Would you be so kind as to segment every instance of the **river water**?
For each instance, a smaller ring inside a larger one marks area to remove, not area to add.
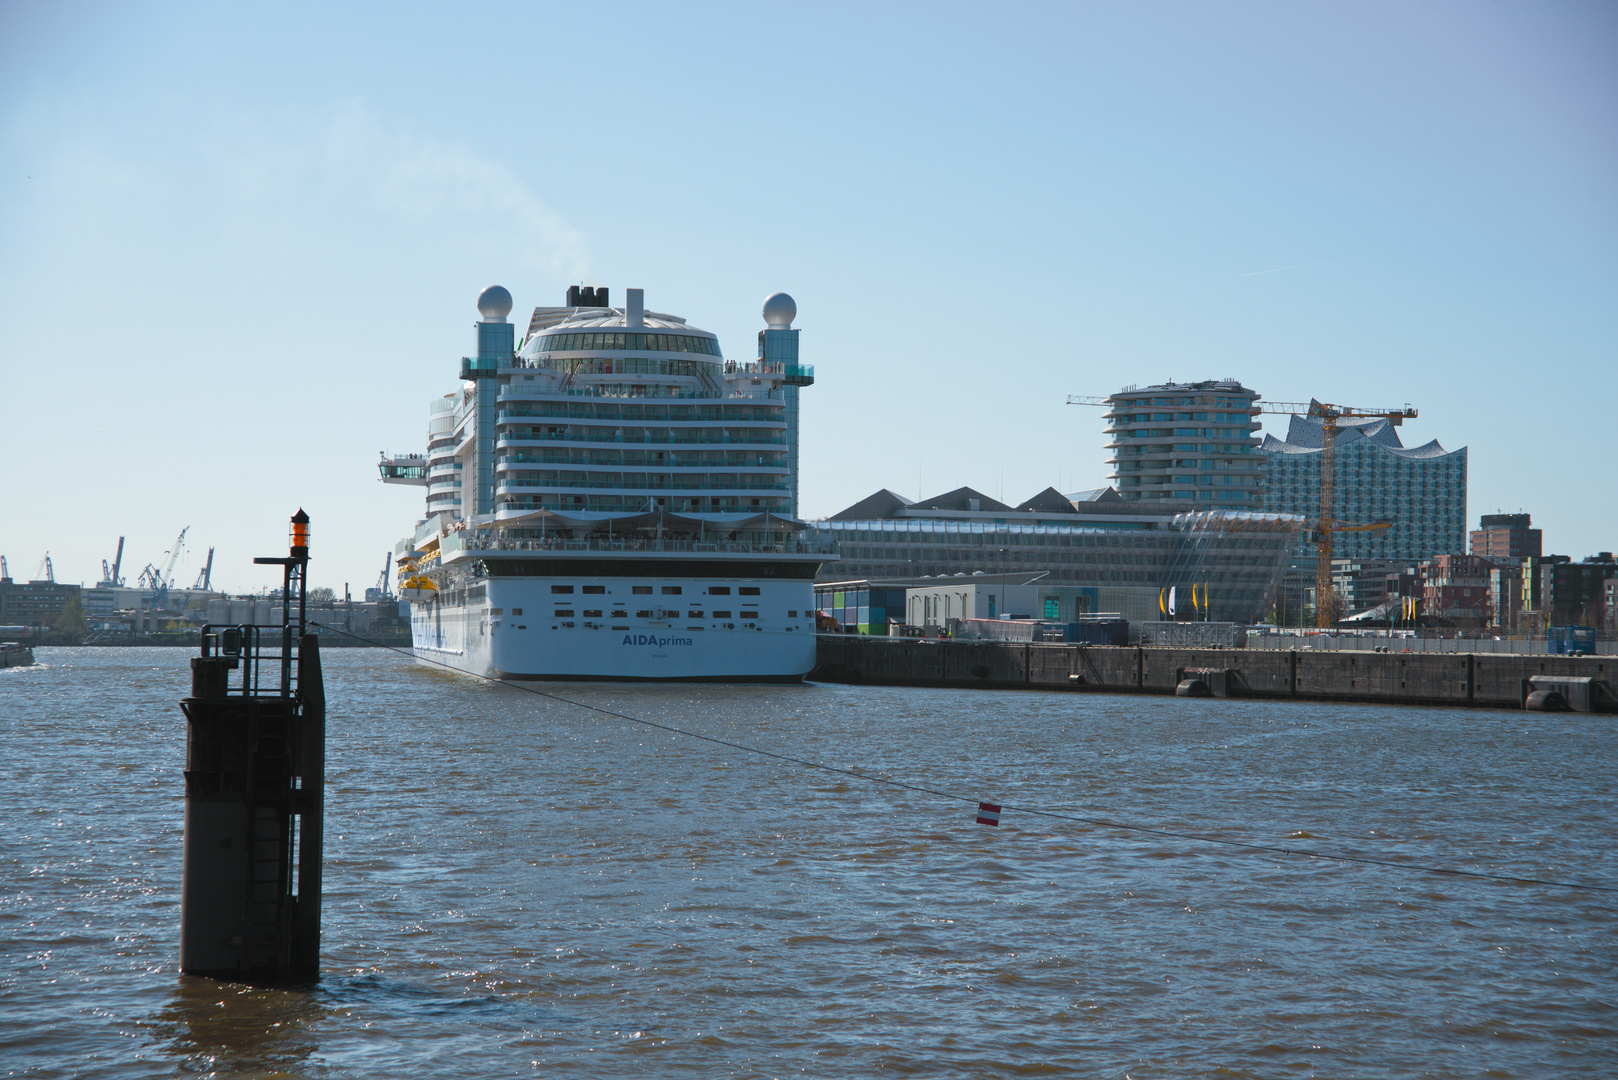
[[[41,666],[0,672],[0,1076],[788,1077],[1545,1077],[1618,1075],[1618,893],[1474,880],[1412,870],[1259,853],[1006,811],[999,829],[973,824],[977,798],[1249,842],[1337,851],[1514,876],[1618,884],[1614,717],[1437,709],[862,687],[545,686],[593,705],[736,742],[958,794],[963,802],[787,765],[430,668],[376,649],[328,651],[329,744],[323,980],[313,992],[257,990],[180,976],[177,963],[187,649],[40,649]]]

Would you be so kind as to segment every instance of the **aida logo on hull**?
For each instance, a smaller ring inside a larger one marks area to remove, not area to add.
[[[624,645],[638,645],[650,647],[665,647],[670,645],[687,646],[692,645],[692,639],[685,637],[659,637],[654,635],[640,634],[625,634],[622,643]]]

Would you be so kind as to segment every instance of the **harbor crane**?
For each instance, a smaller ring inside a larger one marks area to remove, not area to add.
[[[1341,532],[1378,531],[1392,527],[1390,522],[1353,524],[1337,520],[1335,513],[1335,444],[1341,420],[1385,419],[1395,427],[1418,416],[1418,410],[1407,402],[1402,408],[1364,408],[1338,405],[1311,400],[1307,403],[1254,401],[1251,406],[1260,413],[1306,415],[1322,422],[1318,514],[1316,520],[1309,523],[1309,538],[1317,547],[1316,590],[1316,624],[1320,629],[1332,626],[1332,593],[1331,570],[1335,534]],[[1066,403],[1108,407],[1112,404],[1110,397],[1070,396]]]
[[[179,535],[173,548],[164,554],[168,556],[161,570],[149,563],[140,574],[139,583],[154,592],[157,604],[160,608],[166,603],[168,591],[172,584],[172,572],[182,550],[190,526],[185,526]]]
[[[205,567],[199,575],[192,589],[202,591],[208,591],[211,586],[211,566],[213,561],[215,548],[209,547]]]
[[[379,599],[388,599],[391,595],[390,572],[392,568],[392,552],[385,552],[384,563],[378,583],[377,590]]]
[[[10,581],[10,574],[4,556],[0,556],[0,581]]]
[[[43,558],[36,576],[34,580],[54,583],[54,570],[51,558],[47,550]]]
[[[118,542],[115,558],[109,566],[106,560],[102,560],[103,572],[100,587],[121,587],[124,583],[119,574],[125,541],[125,537],[120,536]]]

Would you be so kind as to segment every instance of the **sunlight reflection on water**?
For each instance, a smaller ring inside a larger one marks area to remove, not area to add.
[[[323,981],[305,990],[255,990],[177,975],[178,881],[187,649],[41,649],[42,667],[0,672],[8,828],[0,837],[0,1062],[19,1075],[498,1076],[549,1070],[571,1076],[851,1075],[1010,1076],[1040,1070],[1108,1075],[1320,1075],[1531,1076],[1613,1072],[1611,894],[1472,881],[1322,860],[1278,857],[1007,813],[999,830],[972,825],[973,806],[801,769],[427,669],[383,652],[338,650],[325,654],[331,704]],[[619,711],[796,756],[979,797],[1216,836],[1539,877],[1617,881],[1610,717],[1051,694],[857,688],[573,685],[548,689]]]

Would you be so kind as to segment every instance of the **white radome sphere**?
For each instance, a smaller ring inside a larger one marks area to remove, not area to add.
[[[796,303],[791,296],[784,292],[778,292],[769,296],[763,303],[762,314],[768,326],[776,328],[788,328],[797,315]]]
[[[496,321],[503,320],[508,316],[513,306],[513,300],[508,290],[501,285],[490,285],[478,295],[477,306],[480,314],[486,320]]]

